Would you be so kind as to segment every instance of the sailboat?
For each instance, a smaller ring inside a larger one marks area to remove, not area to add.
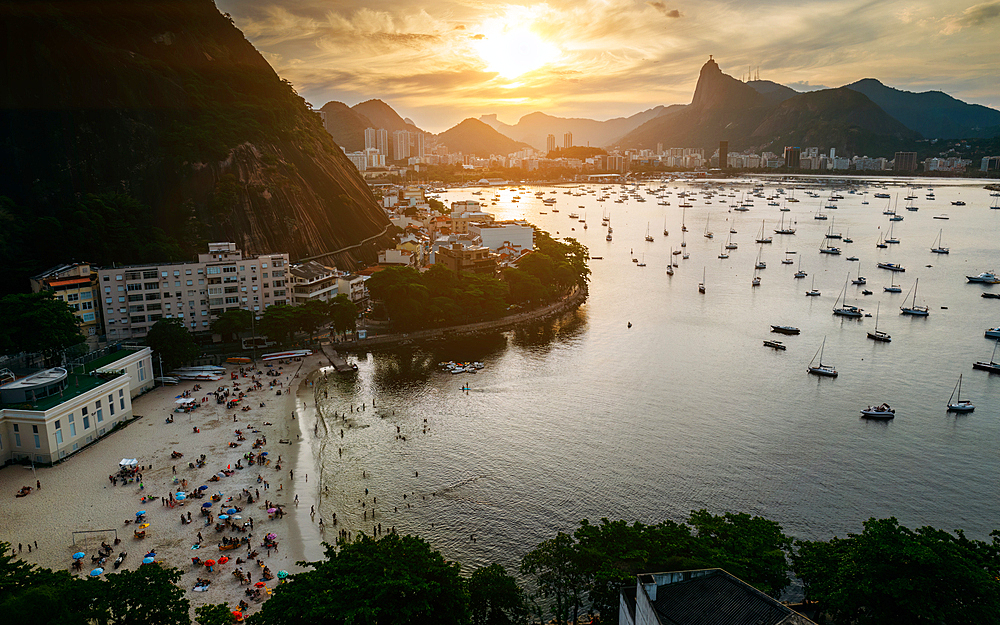
[[[870,331],[866,334],[870,339],[881,342],[891,342],[891,337],[888,333],[878,330],[878,323],[880,304],[878,304],[876,314],[874,331]]]
[[[815,275],[813,275],[812,282],[810,290],[806,292],[806,296],[820,296],[821,292],[815,288]]]
[[[910,306],[906,306],[905,302],[900,308],[903,314],[919,316],[929,316],[929,307],[925,305],[921,306],[916,304],[916,296],[919,279],[916,279],[913,289],[913,297]]]
[[[761,250],[758,251],[758,256],[755,265],[755,269],[766,269],[766,262],[762,261],[761,258]]]
[[[845,243],[853,243],[853,238],[852,240],[849,236],[849,229],[848,227],[847,233],[843,236],[842,241]]]
[[[759,233],[756,239],[756,243],[761,244],[768,244],[772,243],[772,237],[764,237],[764,230],[765,222],[766,221],[762,220],[762,225]]]
[[[683,231],[682,233],[682,238],[681,247],[686,247],[685,233]]]
[[[667,228],[666,222],[667,220],[665,215],[664,220],[664,225],[663,234],[664,236],[668,236],[669,234]]]
[[[838,373],[833,366],[823,364],[823,353],[825,349],[826,336],[821,346],[807,368],[808,373],[820,376],[833,377],[837,377]],[[817,356],[819,361],[817,365],[812,364],[817,361]]]
[[[706,220],[706,225],[703,237],[710,239],[712,239],[714,235],[709,229],[710,215],[709,215]]]
[[[719,253],[718,258],[723,259],[727,259],[729,258],[729,254],[725,251],[725,247],[723,244],[720,248],[720,255]]]
[[[671,247],[671,255],[668,259],[668,263],[666,271],[667,275],[673,276],[672,275],[674,274],[674,270],[672,260],[673,256],[672,251],[673,253],[673,249]]]
[[[698,288],[699,293],[705,294],[706,290],[705,283],[705,268],[703,268],[703,278],[701,282],[699,283]]]
[[[884,243],[889,244],[897,244],[900,242],[898,238],[893,238],[893,228],[894,224],[890,222],[890,225],[888,233],[884,240]]]
[[[883,235],[883,234],[880,230],[879,238],[876,244],[876,248],[884,249],[888,247],[888,245],[884,242]]]
[[[780,223],[779,228],[774,230],[774,234],[787,234],[792,235],[796,233],[796,229],[790,226],[786,228],[784,225],[784,215],[782,215]]]
[[[801,256],[799,256],[799,258],[798,269],[794,275],[795,278],[803,278],[807,276],[807,272],[802,271],[801,268]]]
[[[644,254],[643,252],[642,259],[637,264],[638,267],[645,267],[646,265],[644,261]]]
[[[941,240],[943,232],[943,229],[939,230],[939,235],[931,249],[932,253],[944,254],[949,254],[949,248],[941,247]]]
[[[970,400],[965,400],[961,399],[961,391],[962,375],[961,373],[958,382],[948,402],[947,407],[947,412],[957,412],[964,413],[974,411],[975,407]],[[951,402],[954,398],[955,402]]]
[[[856,279],[852,280],[852,284],[857,285],[865,285],[866,283],[866,278],[860,275],[860,262],[859,260],[858,276]]]
[[[829,227],[826,235],[825,236],[826,239],[842,239],[841,233],[836,233],[833,231],[834,225],[834,221],[831,221],[830,227]]]
[[[896,293],[901,293],[901,287],[892,283],[892,280],[890,280],[890,286],[887,287],[883,287],[885,292]]]
[[[650,226],[648,221],[647,223],[647,232],[645,238],[646,242],[653,242],[654,238],[650,235],[649,228]]]
[[[975,369],[988,371],[992,373],[1000,373],[1000,363],[996,362],[995,358],[996,356],[997,347],[1000,346],[1000,341],[996,341],[995,344],[994,349],[989,362],[979,361],[973,363],[973,368]]]
[[[686,208],[682,206],[682,232],[687,232],[688,230],[685,223],[685,218]]]
[[[852,305],[847,305],[845,300],[846,290],[849,280],[849,274],[848,276],[848,281],[845,281],[845,285],[833,309],[833,313],[836,315],[854,318],[861,318],[863,309]]]

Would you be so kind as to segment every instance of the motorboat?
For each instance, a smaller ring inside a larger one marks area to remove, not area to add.
[[[1000,283],[1000,278],[997,277],[995,273],[991,271],[981,273],[977,276],[966,276],[969,283],[978,283],[995,284]]]
[[[892,419],[895,415],[895,411],[886,403],[876,406],[868,406],[867,408],[860,411],[862,416],[866,418],[881,419]]]
[[[771,328],[771,332],[776,332],[779,334],[798,334],[802,331],[794,326],[774,326],[774,324]]]
[[[984,337],[989,338],[1000,339],[1000,326],[995,328],[986,329]]]
[[[770,347],[776,350],[786,350],[787,348],[781,341],[769,340],[763,340],[763,346]]]
[[[877,267],[895,272],[905,272],[905,268],[900,265],[895,263],[883,262],[877,263]]]

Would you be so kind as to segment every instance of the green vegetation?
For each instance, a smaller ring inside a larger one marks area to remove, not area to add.
[[[40,293],[12,294],[0,298],[0,319],[4,320],[0,328],[0,354],[15,354],[21,352],[40,352],[49,357],[69,347],[82,343],[85,339],[80,333],[75,318],[66,302],[56,299],[51,292],[38,292]]]
[[[161,319],[152,326],[146,336],[146,343],[161,360],[164,370],[170,370],[183,365],[197,357],[199,353],[199,349],[192,337],[179,319]]]
[[[404,332],[499,319],[507,313],[510,305],[537,304],[555,301],[573,286],[584,286],[590,273],[587,263],[588,249],[573,238],[557,241],[546,232],[535,228],[535,251],[522,257],[517,266],[504,269],[501,281],[490,275],[466,274],[458,275],[441,265],[435,265],[423,274],[411,268],[392,267],[374,274],[368,282],[367,287],[373,299],[380,303],[381,312],[390,320],[395,330]]]
[[[329,302],[312,301],[300,306],[275,305],[266,308],[257,326],[258,332],[283,345],[289,344],[298,332],[308,333],[310,341],[318,328],[330,323],[334,332],[342,333],[354,330],[358,313],[356,307],[345,294],[340,294]]]
[[[523,586],[498,563],[482,567],[463,579],[458,563],[448,562],[423,539],[391,533],[379,540],[360,534],[357,539],[326,546],[326,558],[288,579],[249,621],[251,625],[311,624],[398,625],[433,623],[460,625],[509,625],[574,620],[586,613],[600,613],[602,623],[617,624],[620,588],[635,585],[635,574],[720,567],[776,599],[788,585],[791,571],[803,581],[808,599],[818,603],[823,615],[818,621],[847,625],[894,623],[952,625],[1000,623],[1000,532],[993,532],[992,542],[967,539],[961,531],[949,532],[929,527],[910,530],[893,518],[866,520],[863,533],[824,541],[793,541],[771,520],[740,513],[714,515],[702,510],[692,512],[685,522],[664,521],[654,525],[604,519],[597,525],[584,520],[573,533],[559,532],[523,556],[520,569]],[[8,544],[0,542],[0,609],[9,622],[80,625],[188,624],[188,604],[178,583],[181,571],[157,564],[106,576],[104,580],[75,578],[65,571],[43,570],[18,559]],[[198,625],[222,625],[232,622],[225,603],[201,607],[195,612]]]
[[[60,200],[36,202],[29,208],[17,206],[9,198],[0,196],[0,262],[9,268],[0,279],[0,294],[28,290],[27,278],[53,266],[53,248],[57,248],[59,259],[75,259],[101,266],[180,260],[184,258],[178,243],[166,235],[152,220],[150,209],[125,193],[87,194],[68,202]]]
[[[415,536],[401,536],[390,534],[378,540],[362,535],[358,541],[338,543],[339,549],[327,545],[325,561],[311,563],[313,570],[294,575],[292,583],[278,587],[273,596],[250,621],[252,625],[307,625],[312,624],[395,625],[414,624],[459,625],[469,622],[468,594],[457,563],[447,561],[426,542]]]

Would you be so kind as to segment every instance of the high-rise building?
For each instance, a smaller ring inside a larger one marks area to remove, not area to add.
[[[796,169],[800,168],[800,162],[801,148],[786,146],[784,150],[784,166],[787,168]]]
[[[727,169],[729,165],[728,162],[728,141],[720,141],[719,146],[719,158],[718,156],[719,167],[722,169]]]
[[[556,140],[554,134],[548,134],[546,142],[546,146],[547,152],[553,152],[556,148]]]
[[[377,130],[374,128],[365,128],[365,149],[377,148]]]
[[[563,136],[563,149],[569,148],[573,146],[573,136],[571,132],[566,132]]]
[[[664,143],[661,142],[657,143],[657,152],[656,150],[657,155],[662,155],[663,153],[663,144]]]
[[[410,145],[409,132],[402,130],[393,132],[393,159],[398,161],[409,158],[410,154]]]
[[[421,132],[409,132],[410,156],[422,157],[425,153],[424,146],[424,134]]]
[[[894,171],[915,171],[917,168],[917,158],[916,152],[896,152],[894,160]]]
[[[381,128],[376,131],[376,147],[380,155],[384,157],[389,157],[390,151],[389,145],[390,147],[388,132],[385,128]]]

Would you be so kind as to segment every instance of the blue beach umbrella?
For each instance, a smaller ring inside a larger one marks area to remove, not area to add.
[[[95,577],[99,576],[104,573],[104,569],[102,568],[97,568],[93,570],[92,570],[90,574],[90,576],[94,576]]]
[[[137,512],[134,514],[138,517],[146,514],[146,510],[142,510]]]
[[[155,559],[152,557],[147,557],[142,560],[142,564],[147,564],[154,563]]]
[[[226,514],[234,514],[238,511],[234,508],[228,508],[230,509],[226,510]]]
[[[213,503],[211,502],[207,502],[202,504],[202,508],[207,508],[212,507]]]
[[[203,491],[208,489],[208,487],[207,485],[203,485],[198,488],[199,491]]]
[[[229,518],[229,516],[225,514],[219,514],[217,518],[221,520],[225,520]]]
[[[175,499],[179,501],[182,501],[186,499],[187,495],[183,492],[179,492],[175,494]]]
[[[83,552],[78,552],[74,554],[73,553],[72,557],[74,560],[78,560],[83,558],[86,554]]]

